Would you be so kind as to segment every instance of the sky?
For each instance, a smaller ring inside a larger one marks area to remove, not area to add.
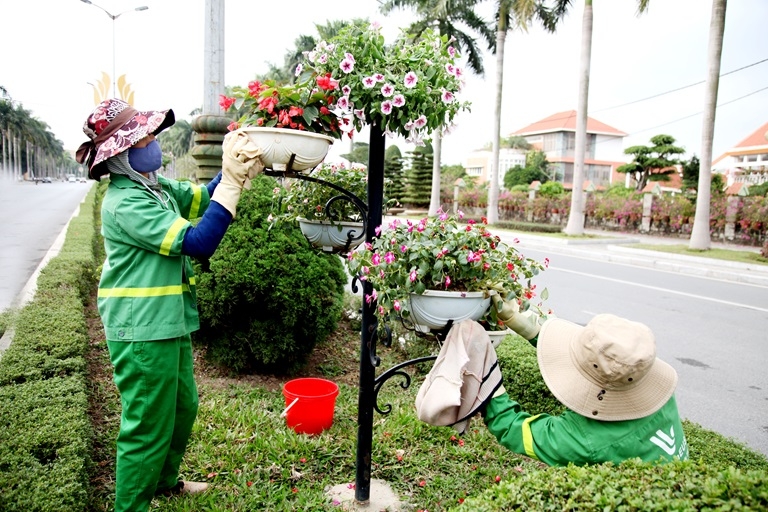
[[[98,0],[93,3],[120,17],[112,21],[103,10],[78,0],[0,0],[3,29],[0,33],[0,85],[37,118],[47,124],[66,149],[75,149],[86,139],[81,125],[94,106],[92,86],[103,74],[125,75],[135,93],[135,107],[141,110],[172,108],[179,119],[193,120],[189,114],[203,103],[204,0]],[[688,157],[700,153],[711,0],[653,0],[647,13],[636,14],[636,0],[593,0],[594,21],[589,104],[589,116],[628,134],[623,147],[649,143],[650,137],[662,133],[673,135]],[[400,10],[386,17],[378,13],[378,0],[338,0],[330,3],[311,0],[225,0],[225,84],[243,85],[268,69],[267,62],[282,64],[284,55],[300,34],[315,34],[315,24],[337,19],[367,18],[381,23],[388,42],[414,18],[410,10]],[[508,34],[505,54],[501,133],[505,136],[554,113],[576,109],[583,0],[576,1],[554,35],[536,27]],[[721,67],[720,85],[713,152],[714,158],[744,139],[768,120],[768,39],[765,35],[768,6],[766,0],[731,0],[728,4]],[[469,75],[459,99],[472,102],[471,111],[457,116],[457,128],[443,140],[443,165],[461,164],[468,153],[490,143],[493,133],[496,57],[485,51],[485,76]],[[331,149],[329,160],[350,150],[347,142],[337,141]],[[477,8],[480,15],[492,20],[493,0],[487,0]],[[404,152],[412,148],[401,139],[392,139]],[[365,132],[355,140],[368,142]],[[147,11],[133,11],[138,6],[148,6]]]

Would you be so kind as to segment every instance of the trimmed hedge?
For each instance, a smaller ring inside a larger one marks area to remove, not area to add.
[[[462,506],[450,510],[469,510],[480,512],[513,510],[656,511],[681,510],[768,510],[768,458],[751,450],[739,442],[685,420],[683,427],[689,447],[690,460],[658,465],[643,463],[638,459],[626,461],[618,466],[611,463],[581,467],[574,466],[545,468],[540,471],[521,471],[518,478],[505,482],[465,501]],[[507,392],[518,401],[525,410],[531,413],[560,414],[565,408],[548,390],[539,371],[535,348],[518,335],[511,335],[496,349]]]
[[[100,185],[93,188],[86,197],[78,215],[69,222],[66,239],[58,255],[48,263],[39,276],[35,297],[17,313],[12,314],[13,341],[0,358],[0,511],[70,511],[86,510],[88,497],[90,455],[92,434],[88,413],[86,352],[89,348],[84,306],[96,283],[95,269],[100,239],[96,231],[98,224],[96,212],[104,187]]]
[[[519,477],[501,484],[465,501],[462,506],[450,510],[470,510],[477,512],[520,510],[553,511],[573,510],[586,511],[641,511],[756,510],[768,510],[768,473],[761,471],[714,467],[702,462],[678,461],[662,465],[647,464],[634,459],[617,466],[610,463],[586,467],[568,466],[520,473]]]

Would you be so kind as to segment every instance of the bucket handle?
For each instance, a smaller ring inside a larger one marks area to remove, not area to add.
[[[285,417],[290,409],[298,402],[299,398],[297,396],[282,412],[280,416],[281,418]]]

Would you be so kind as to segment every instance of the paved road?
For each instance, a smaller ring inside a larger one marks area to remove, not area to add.
[[[0,181],[0,312],[15,305],[19,295],[75,212],[94,182],[81,183],[58,182],[37,184],[24,182]]]

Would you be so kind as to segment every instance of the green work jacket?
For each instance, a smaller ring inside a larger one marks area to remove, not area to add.
[[[98,309],[104,325],[107,339],[111,341],[144,341],[174,338],[185,335],[199,328],[194,273],[189,257],[181,254],[183,239],[192,219],[202,216],[211,201],[207,189],[189,182],[181,182],[160,177],[165,204],[144,187],[124,176],[111,174],[107,191],[102,201],[101,222],[106,254],[98,290]]]
[[[541,414],[535,416],[523,411],[520,405],[505,394],[491,400],[484,411],[483,418],[489,430],[501,444],[514,452],[526,455],[552,466],[564,466],[570,463],[581,465],[611,461],[617,464],[631,458],[639,458],[647,462],[667,462],[675,459],[688,460],[688,449],[674,395],[669,400],[660,410],[644,418],[621,421],[600,421],[585,417],[569,410],[557,416]]]

